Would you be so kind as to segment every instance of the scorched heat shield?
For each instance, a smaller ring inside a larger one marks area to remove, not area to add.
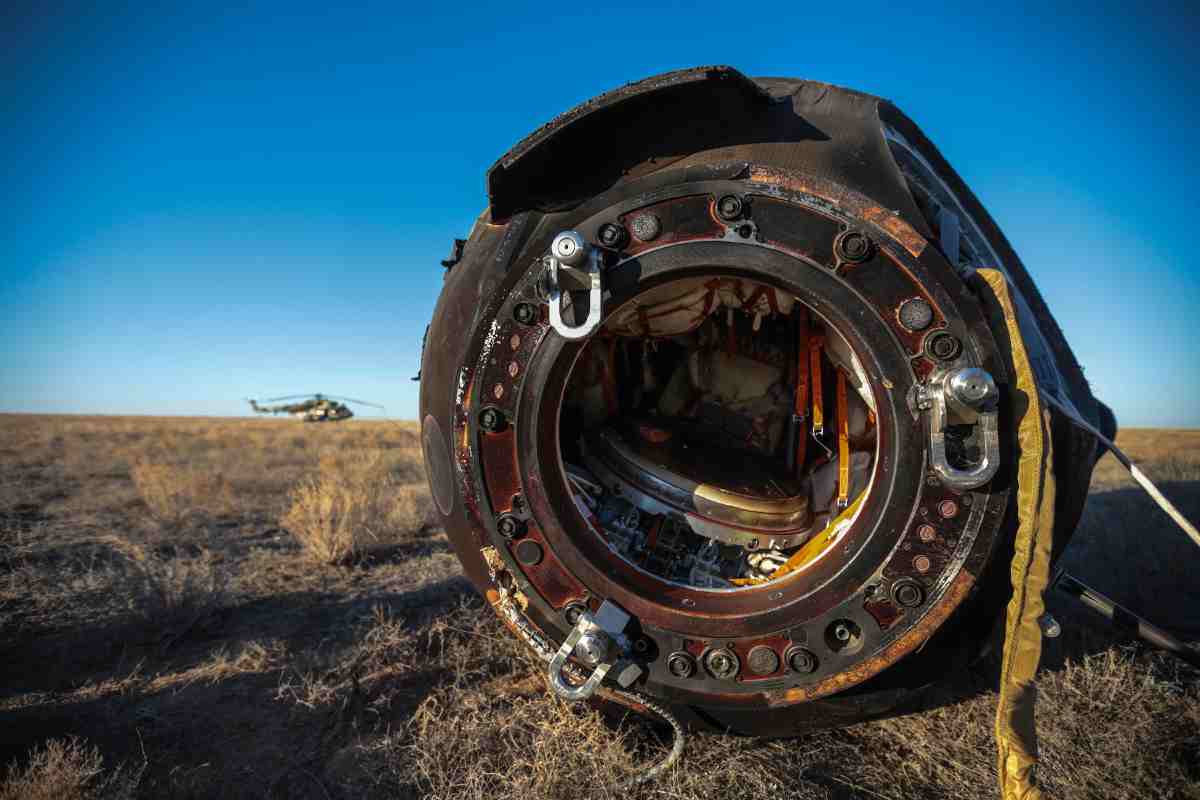
[[[983,207],[912,121],[885,100],[824,84],[790,79],[750,79],[725,66],[664,74],[602,95],[562,115],[512,148],[487,172],[488,206],[465,241],[456,241],[423,352],[420,409],[425,459],[438,513],[468,576],[510,628],[545,658],[553,686],[566,697],[617,697],[610,687],[635,689],[691,724],[770,736],[887,713],[913,700],[917,690],[976,656],[1009,596],[1019,452],[1016,423],[1028,402],[1013,383],[1013,346],[1004,313],[976,270],[997,269],[1007,280],[1019,336],[1040,388],[1110,435],[1116,423],[1096,400],[1029,275]],[[1053,416],[1055,549],[1060,551],[1078,520],[1097,451],[1093,437]]]

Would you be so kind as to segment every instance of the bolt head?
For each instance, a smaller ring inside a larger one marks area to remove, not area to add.
[[[501,535],[508,539],[516,538],[521,533],[524,526],[522,522],[514,517],[506,515],[501,517],[497,522],[497,529]]]
[[[963,404],[973,408],[978,408],[988,403],[997,397],[998,390],[992,376],[984,370],[976,367],[957,369],[947,379],[947,387],[956,399]]]
[[[514,309],[514,317],[518,323],[525,325],[530,325],[536,320],[536,309],[532,304],[526,303],[518,303]]]
[[[794,671],[801,674],[809,674],[815,671],[817,667],[817,660],[815,655],[810,651],[801,647],[794,647],[789,649],[786,655],[786,659],[789,667]]]
[[[892,588],[893,600],[903,608],[914,608],[920,605],[924,599],[924,592],[922,588],[917,582],[910,579],[902,579],[894,584]]]
[[[601,244],[607,247],[614,248],[619,248],[624,244],[627,237],[625,229],[620,225],[613,223],[606,223],[600,226],[598,233],[598,238]]]
[[[564,609],[564,616],[567,622],[573,626],[577,623],[586,609],[585,605],[581,603],[571,603]]]
[[[486,431],[493,432],[501,430],[504,425],[504,415],[496,409],[492,408],[484,408],[479,415],[479,425]]]
[[[736,676],[740,665],[736,654],[726,649],[722,648],[710,650],[704,657],[705,667],[712,676],[720,680],[731,679]]]
[[[607,634],[599,630],[592,630],[580,637],[575,647],[575,655],[588,666],[595,666],[603,662],[608,657],[611,641]]]
[[[667,660],[667,666],[670,673],[677,678],[688,678],[695,672],[695,662],[691,655],[682,651],[678,651],[671,654]]]
[[[741,199],[735,195],[727,195],[720,198],[717,204],[717,212],[720,217],[727,221],[736,219],[742,214],[743,208],[743,203]]]
[[[859,263],[865,261],[871,255],[872,245],[870,239],[863,233],[851,230],[841,234],[836,243],[838,254],[843,260],[853,263]]]
[[[551,245],[551,252],[554,257],[564,264],[571,266],[581,266],[586,260],[589,247],[582,235],[575,231],[563,231],[554,238]]]
[[[926,338],[926,352],[937,360],[946,361],[953,360],[961,351],[961,344],[957,338],[947,332],[935,332]]]

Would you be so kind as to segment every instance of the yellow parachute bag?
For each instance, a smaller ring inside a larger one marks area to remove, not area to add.
[[[1007,608],[998,705],[995,725],[1000,793],[1003,800],[1037,800],[1043,796],[1037,785],[1036,770],[1038,751],[1035,718],[1036,687],[1034,682],[1042,650],[1040,619],[1045,612],[1043,596],[1049,581],[1054,518],[1055,486],[1049,412],[1040,400],[1037,383],[1021,334],[1005,276],[996,269],[984,269],[977,272],[993,295],[995,303],[1003,315],[1009,336],[1013,372],[1014,414],[1018,426],[1017,501],[1018,527],[1010,573],[1013,593]]]

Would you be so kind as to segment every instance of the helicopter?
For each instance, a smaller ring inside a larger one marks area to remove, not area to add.
[[[278,405],[260,405],[255,399],[246,398],[254,412],[265,414],[278,414],[285,413],[307,422],[333,422],[351,418],[355,415],[345,403],[351,403],[383,410],[384,406],[352,398],[326,395],[318,393],[266,398],[263,403],[282,403]]]

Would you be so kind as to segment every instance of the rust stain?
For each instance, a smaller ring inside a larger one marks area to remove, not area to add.
[[[780,169],[758,165],[753,165],[750,170],[750,180],[755,183],[774,185],[819,197],[834,205],[838,205],[843,193],[828,182]]]
[[[919,257],[927,245],[927,241],[914,229],[906,222],[894,213],[878,206],[869,206],[861,210],[862,217],[886,231],[914,257]]]
[[[793,688],[786,691],[767,693],[768,706],[776,707],[809,701],[837,693],[863,682],[907,655],[928,639],[962,601],[974,582],[974,576],[964,569],[950,585],[938,604],[915,625],[877,654],[850,669],[830,677],[811,686]]]

